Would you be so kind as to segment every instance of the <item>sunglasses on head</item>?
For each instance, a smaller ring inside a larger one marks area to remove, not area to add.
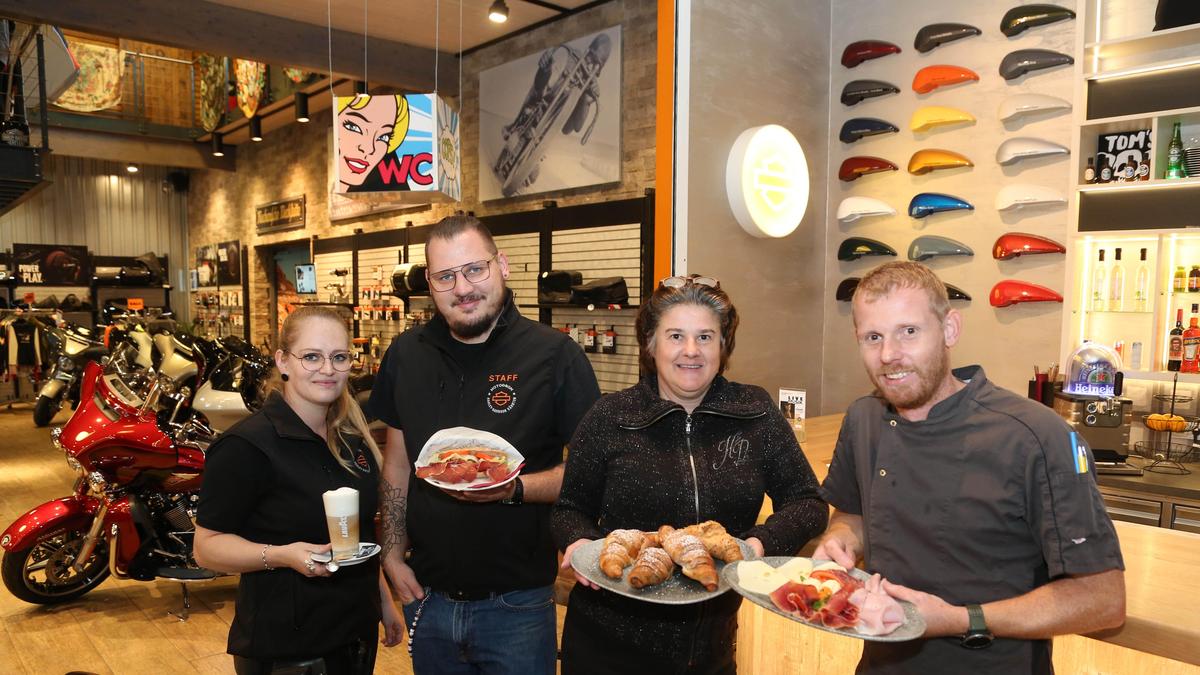
[[[695,275],[689,275],[685,276],[673,276],[664,278],[660,282],[660,286],[671,288],[682,288],[689,284],[694,284],[709,287],[715,289],[720,289],[720,282],[716,278],[707,276]]]

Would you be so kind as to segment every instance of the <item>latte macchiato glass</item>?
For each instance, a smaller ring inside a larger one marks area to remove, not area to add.
[[[359,548],[359,494],[357,490],[349,487],[343,487],[336,490],[323,492],[323,500],[334,560],[344,560],[357,556]]]

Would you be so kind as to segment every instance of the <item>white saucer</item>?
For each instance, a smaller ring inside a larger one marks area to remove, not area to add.
[[[380,552],[381,548],[378,544],[368,542],[360,542],[358,553],[353,557],[330,564],[332,557],[332,553],[313,553],[310,557],[315,562],[328,563],[332,571],[338,567],[352,566],[364,562]]]

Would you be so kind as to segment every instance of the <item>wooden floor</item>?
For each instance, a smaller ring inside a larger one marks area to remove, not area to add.
[[[234,612],[236,578],[231,577],[191,586],[191,618],[184,623],[167,613],[182,609],[179,583],[108,580],[80,600],[52,607],[28,605],[0,587],[0,673],[62,675],[73,672],[122,675],[140,675],[233,673],[232,660],[225,652],[226,637]],[[17,406],[11,411],[0,408],[0,512],[0,528],[6,528],[19,514],[49,499],[68,495],[75,478],[61,454],[49,444],[49,428],[35,429],[29,408]],[[390,649],[381,646],[375,671],[379,673],[411,674],[411,665],[404,644]],[[68,412],[59,415],[55,424],[65,423]]]

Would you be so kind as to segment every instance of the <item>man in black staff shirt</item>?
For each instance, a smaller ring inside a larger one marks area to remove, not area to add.
[[[367,408],[389,426],[380,496],[384,569],[403,602],[416,674],[472,673],[537,675],[555,673],[557,621],[551,593],[557,570],[557,553],[549,531],[549,513],[562,485],[563,450],[585,412],[600,397],[595,375],[581,348],[561,332],[521,316],[507,287],[508,263],[485,226],[472,216],[451,216],[431,229],[426,245],[429,285],[438,313],[430,323],[399,335],[386,352]],[[473,492],[442,490],[413,477],[413,462],[429,438],[439,429],[464,426],[499,434],[525,455],[525,467],[517,480],[493,489]]]
[[[877,391],[854,402],[846,414],[822,494],[836,510],[813,556],[852,566],[861,554],[867,570],[883,574],[887,593],[915,604],[927,624],[925,639],[898,643],[866,642],[858,673],[982,674],[1052,673],[1050,638],[1054,635],[1091,632],[1121,625],[1125,614],[1123,561],[1113,525],[1106,513],[1092,471],[1092,458],[1085,442],[1047,407],[990,384],[979,365],[950,370],[950,351],[960,337],[962,317],[950,307],[944,284],[925,266],[910,262],[891,262],[873,270],[860,281],[852,301],[854,328],[865,367]]]

